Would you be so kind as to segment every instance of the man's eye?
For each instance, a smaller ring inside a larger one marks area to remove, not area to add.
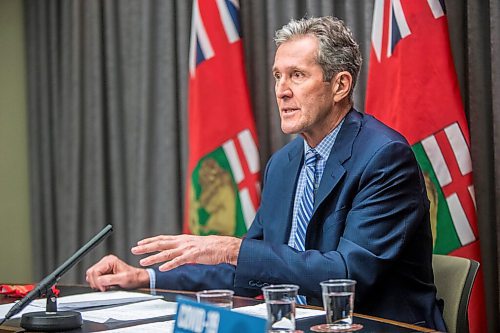
[[[278,73],[274,73],[273,76],[276,81],[278,81],[281,77],[282,76]]]
[[[303,78],[304,76],[305,75],[301,72],[294,72],[293,75],[294,78]]]

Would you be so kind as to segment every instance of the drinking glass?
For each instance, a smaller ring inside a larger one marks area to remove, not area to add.
[[[334,279],[320,282],[322,293],[323,303],[326,314],[326,324],[318,325],[311,327],[311,330],[318,332],[334,332],[351,331],[360,329],[362,326],[358,324],[353,324],[353,311],[355,295],[355,289],[356,281],[347,279]]]
[[[232,309],[233,303],[233,299],[234,291],[230,290],[220,289],[214,290],[206,290],[200,291],[196,293],[198,303],[208,303],[212,305],[228,309]]]
[[[268,332],[276,333],[295,332],[295,317],[296,297],[299,289],[298,285],[285,284],[281,285],[271,285],[262,288],[266,304],[268,316]]]

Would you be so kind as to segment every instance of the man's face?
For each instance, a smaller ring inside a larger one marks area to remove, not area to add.
[[[280,45],[276,52],[273,70],[273,75],[275,79],[275,92],[280,114],[282,131],[287,134],[301,134],[312,147],[316,146],[336,125],[335,118],[333,85],[329,82],[324,82],[322,69],[316,61],[319,43],[314,36],[306,36],[288,41]]]

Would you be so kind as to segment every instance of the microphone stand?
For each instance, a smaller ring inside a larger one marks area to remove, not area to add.
[[[57,298],[51,287],[46,290],[46,311],[35,312],[23,314],[21,320],[21,327],[30,331],[61,331],[70,330],[81,327],[83,322],[80,312],[70,311],[57,311]]]
[[[43,279],[39,284],[22,299],[11,308],[4,318],[7,319],[18,313],[34,299],[46,293],[47,299],[46,311],[28,313],[23,315],[21,321],[21,327],[29,331],[59,331],[68,330],[81,327],[83,323],[80,313],[72,311],[57,311],[57,300],[52,291],[51,287],[55,285],[62,275],[77,263],[86,254],[109,235],[112,231],[112,226],[109,224],[54,271]]]

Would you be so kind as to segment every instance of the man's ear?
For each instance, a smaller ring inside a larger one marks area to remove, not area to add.
[[[332,80],[333,82],[332,86],[332,90],[334,101],[338,103],[348,96],[352,88],[352,77],[350,73],[346,71],[343,71],[336,74]]]

